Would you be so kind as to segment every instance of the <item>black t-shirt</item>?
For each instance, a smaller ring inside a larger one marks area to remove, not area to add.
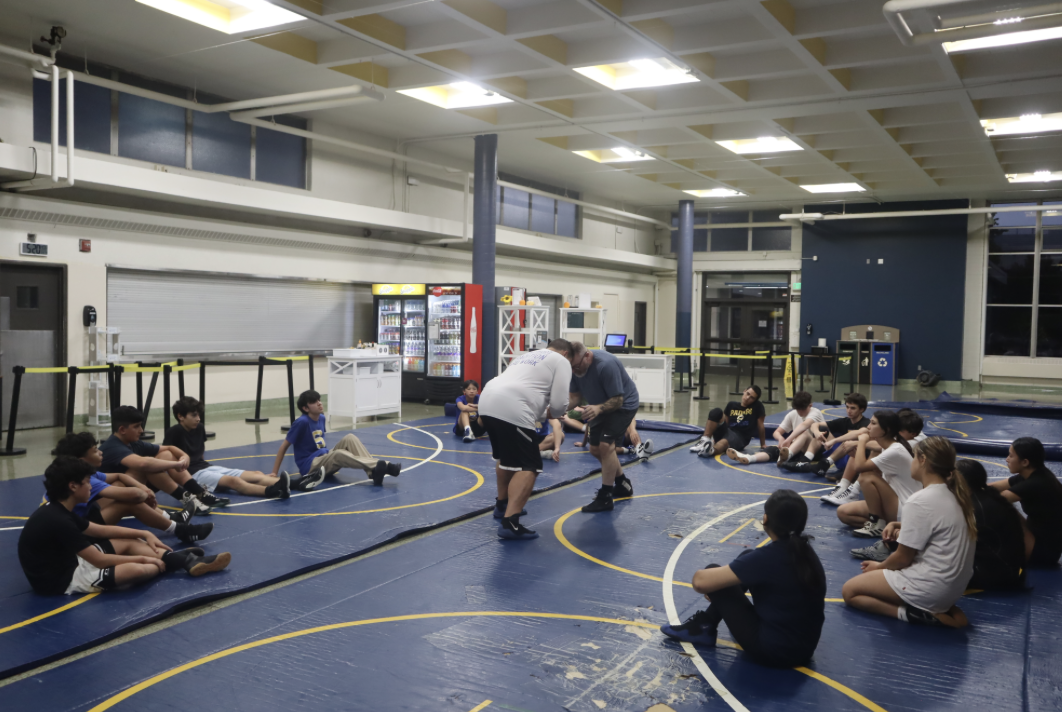
[[[858,422],[851,421],[848,417],[831,420],[827,424],[827,428],[831,435],[836,438],[844,435],[849,432],[863,428],[868,428],[871,420],[864,415]]]
[[[1058,551],[1062,556],[1062,484],[1054,474],[1045,467],[1039,467],[1027,479],[1018,474],[1009,478],[1010,490],[1021,499],[1020,504],[1027,517],[1027,525],[1036,538],[1038,548],[1042,545],[1046,546],[1048,551]]]
[[[975,558],[975,571],[988,580],[1017,579],[1025,562],[1024,534],[1020,517],[1010,504],[1002,500],[1000,496],[993,497],[986,492],[974,492],[972,498],[977,527],[977,538]]]
[[[84,534],[88,521],[68,510],[59,503],[51,502],[37,508],[29,518],[21,532],[18,544],[18,555],[23,571],[36,593],[44,595],[59,595],[65,593],[79,564],[77,553],[92,545],[91,539]]]
[[[739,401],[728,402],[724,410],[729,428],[742,432],[749,432],[751,437],[751,433],[757,426],[759,420],[765,417],[765,410],[762,404],[757,400],[747,407],[743,406]]]
[[[204,460],[206,435],[205,426],[201,423],[192,431],[186,430],[179,422],[165,432],[164,445],[174,446],[186,453],[190,459],[190,464],[188,470],[192,475],[209,466],[209,462]]]
[[[824,621],[825,575],[820,561],[812,549],[812,565],[821,584],[809,587],[801,582],[787,542],[780,540],[750,551],[731,562],[730,568],[751,594],[755,610],[761,621],[760,642],[767,649],[786,660],[809,658],[816,648]]]
[[[144,457],[156,457],[160,449],[158,445],[139,440],[128,445],[122,442],[116,435],[112,434],[100,447],[103,457],[102,464],[100,470],[106,473],[125,473],[128,468],[121,464],[122,460],[131,455],[136,455]]]

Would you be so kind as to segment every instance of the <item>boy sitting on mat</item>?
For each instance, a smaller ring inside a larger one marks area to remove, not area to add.
[[[188,524],[194,512],[194,507],[190,502],[182,510],[167,514],[158,508],[154,492],[148,487],[138,482],[127,474],[105,474],[98,471],[104,457],[97,445],[97,440],[90,432],[65,435],[57,445],[55,451],[56,455],[77,458],[93,467],[95,471],[90,481],[91,491],[88,503],[79,503],[74,506],[73,512],[91,522],[102,525],[115,525],[127,516],[132,516],[145,525],[176,536],[183,542],[187,544],[206,539],[212,531],[213,523],[197,524]],[[46,492],[43,505],[50,501]]]
[[[214,466],[204,459],[206,432],[202,423],[203,411],[202,405],[197,399],[187,396],[181,398],[174,403],[172,410],[178,422],[165,431],[164,445],[175,447],[188,454],[190,461],[188,470],[196,481],[210,493],[220,488],[230,489],[243,495],[285,499],[290,498],[290,476],[283,472],[279,477],[256,471],[250,471]]]
[[[699,456],[709,458],[713,456],[717,450],[744,450],[752,440],[754,435],[758,435],[762,449],[766,449],[766,437],[764,424],[765,410],[760,401],[761,389],[756,385],[750,385],[744,392],[740,402],[729,401],[724,409],[714,408],[710,411],[702,437],[689,449]]]
[[[812,430],[814,437],[808,446],[803,459],[778,462],[779,467],[794,472],[806,472],[823,476],[834,463],[843,471],[847,462],[846,458],[851,454],[861,431],[869,427],[871,421],[863,415],[867,407],[867,398],[859,393],[851,393],[845,399],[846,417],[814,425]],[[824,459],[818,459],[823,452],[827,455]]]
[[[791,456],[800,454],[807,448],[813,436],[810,429],[817,423],[825,423],[825,417],[819,409],[812,407],[812,396],[804,391],[797,391],[792,399],[793,407],[773,434],[773,438],[778,441],[778,445],[766,447],[763,451],[750,456],[742,453],[737,449],[732,447],[727,450],[727,456],[731,459],[746,464],[762,462],[787,462]]]
[[[312,490],[321,484],[328,475],[334,474],[342,468],[362,469],[376,486],[381,486],[385,476],[399,477],[401,465],[372,457],[366,448],[354,434],[346,434],[332,450],[327,449],[324,438],[326,427],[320,394],[313,389],[300,394],[297,403],[302,415],[293,422],[277,453],[273,471],[280,471],[286,451],[291,446],[294,451],[294,459],[302,476],[291,483],[291,489],[302,490]]]
[[[462,387],[463,394],[455,399],[458,412],[453,431],[455,435],[462,437],[464,443],[470,443],[486,434],[486,430],[480,422],[478,414],[479,390],[479,384],[474,380],[466,380]]]
[[[118,406],[112,413],[113,434],[100,446],[103,456],[101,470],[110,473],[127,473],[137,481],[164,492],[186,505],[193,504],[197,515],[210,514],[210,507],[227,505],[228,501],[214,496],[199,485],[187,470],[191,459],[178,448],[166,445],[161,446],[139,440],[143,432],[144,417],[139,410],[131,406]]]
[[[223,570],[232,558],[228,552],[206,557],[202,548],[191,548],[174,552],[147,531],[90,522],[72,511],[76,505],[88,503],[92,490],[93,466],[79,459],[60,455],[45,471],[44,484],[50,501],[32,514],[20,534],[18,552],[21,567],[35,592],[42,595],[94,593],[125,588],[144,582],[166,571],[186,570],[192,577]]]

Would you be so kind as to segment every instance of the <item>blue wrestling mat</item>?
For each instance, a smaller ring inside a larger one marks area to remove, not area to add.
[[[404,425],[375,427],[354,431],[374,455],[404,465],[400,478],[386,478],[383,487],[373,487],[361,471],[342,470],[340,475],[352,477],[341,482],[332,479],[314,492],[296,493],[287,501],[254,498],[226,492],[233,504],[212,514],[215,530],[202,545],[209,553],[231,551],[234,563],[223,573],[192,579],[182,574],[163,576],[130,591],[75,597],[34,595],[20,568],[15,545],[22,520],[39,504],[43,488],[39,477],[0,482],[0,534],[8,543],[0,552],[0,679],[103,641],[193,605],[258,588],[367,552],[386,543],[491,510],[497,493],[488,440],[465,444],[451,433],[452,419],[435,418]],[[567,436],[560,463],[546,461],[535,491],[550,490],[598,471],[596,460],[584,450],[570,447],[575,438]],[[210,461],[230,467],[257,470],[271,468],[280,441],[207,452]],[[694,440],[695,436],[685,432],[655,432],[650,435],[660,451]],[[328,433],[328,444],[335,444],[346,432]],[[179,542],[162,534],[161,539],[173,547]],[[126,520],[123,525],[142,528],[138,522]],[[176,504],[163,494],[161,504]]]
[[[531,542],[499,541],[494,520],[486,514],[311,577],[15,682],[3,689],[5,711],[175,711],[208,694],[210,707],[238,712],[265,710],[428,710],[546,712],[753,710],[803,711],[1000,710],[1054,711],[1062,707],[1062,618],[1062,574],[1056,569],[1031,571],[1028,591],[968,595],[959,602],[972,624],[962,631],[919,627],[849,609],[838,600],[843,582],[860,571],[847,549],[864,544],[837,521],[834,508],[818,502],[824,481],[781,472],[771,464],[739,466],[722,458],[700,459],[679,448],[630,469],[636,497],[618,502],[614,512],[586,515],[578,509],[592,497],[596,482],[583,482],[532,498],[523,522],[543,535]],[[724,625],[716,649],[681,647],[656,631],[661,622],[682,619],[707,603],[687,585],[694,571],[710,562],[724,563],[766,539],[758,524],[766,495],[782,486],[804,493],[810,509],[808,530],[827,573],[826,621],[817,651],[809,667],[787,670],[760,667],[736,650]],[[984,460],[993,478],[1007,474],[997,458]],[[47,627],[78,627],[57,615]]]

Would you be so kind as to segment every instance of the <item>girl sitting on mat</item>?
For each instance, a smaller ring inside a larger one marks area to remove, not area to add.
[[[667,637],[714,648],[719,622],[725,622],[734,640],[757,662],[770,666],[791,667],[807,664],[816,648],[824,621],[825,575],[821,562],[810,544],[810,536],[803,534],[808,512],[806,502],[793,490],[777,490],[766,500],[762,527],[772,542],[763,547],[744,551],[728,566],[712,565],[695,573],[692,582],[694,588],[712,603],[706,610],[699,611],[680,625],[665,625],[660,629]],[[751,591],[751,602],[744,594]]]
[[[1006,462],[1012,475],[1009,479],[993,483],[992,487],[1001,491],[1009,502],[1020,502],[1026,518],[1025,544],[1028,566],[1056,566],[1062,554],[1062,484],[1044,464],[1045,452],[1042,442],[1033,437],[1021,437],[1012,442]]]
[[[911,475],[923,488],[908,498],[903,508],[903,522],[889,522],[882,537],[898,542],[898,548],[883,562],[866,561],[862,563],[863,573],[844,583],[843,596],[846,604],[864,611],[897,618],[910,623],[962,627],[968,624],[967,616],[955,605],[972,577],[977,535],[976,522],[970,492],[963,477],[956,469],[956,453],[953,445],[944,437],[933,436],[917,444],[911,466]]]
[[[1023,520],[1021,516],[999,491],[987,484],[987,473],[982,463],[969,459],[958,460],[956,467],[963,476],[971,491],[977,527],[977,538],[973,577],[967,586],[976,589],[1004,589],[1024,586],[1025,549]]]

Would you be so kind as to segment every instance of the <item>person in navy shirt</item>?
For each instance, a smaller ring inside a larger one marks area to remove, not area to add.
[[[463,394],[456,399],[457,414],[453,431],[455,435],[462,437],[464,443],[470,443],[486,434],[486,429],[480,422],[478,417],[479,385],[475,380],[466,380],[462,386]]]
[[[287,449],[292,447],[295,462],[302,477],[291,481],[291,490],[312,490],[322,483],[326,477],[343,468],[363,469],[378,487],[386,475],[398,477],[402,466],[372,457],[366,448],[354,434],[347,434],[330,451],[325,442],[326,425],[320,394],[313,389],[300,394],[297,404],[303,414],[293,422],[278,451],[273,471],[280,472]]]

